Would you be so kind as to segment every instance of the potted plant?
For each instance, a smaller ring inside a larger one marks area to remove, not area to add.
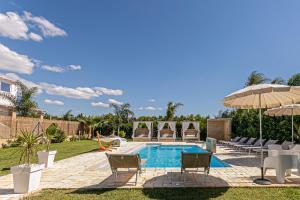
[[[46,149],[42,151],[38,151],[37,153],[38,155],[39,164],[44,164],[45,166],[45,168],[51,168],[54,164],[54,160],[57,152],[56,150],[50,151],[50,145],[52,140],[56,134],[56,133],[58,130],[56,126],[54,124],[53,126],[51,125],[46,131],[44,136],[43,139],[43,143],[47,144],[46,145]]]
[[[23,163],[17,166],[11,167],[11,171],[13,175],[14,191],[16,193],[27,193],[38,189],[40,181],[42,169],[45,168],[43,164],[32,164],[33,159],[36,155],[37,150],[38,150],[41,137],[40,135],[37,135],[31,132],[21,131],[21,133],[18,137],[20,144],[20,158],[19,163]]]

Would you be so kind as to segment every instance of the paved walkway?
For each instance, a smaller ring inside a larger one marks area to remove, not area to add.
[[[232,167],[222,168],[211,168],[210,175],[206,176],[200,173],[181,174],[179,168],[173,168],[163,169],[161,168],[147,169],[139,176],[137,185],[134,184],[135,180],[135,174],[126,172],[122,172],[118,177],[118,182],[116,182],[111,172],[104,152],[96,152],[88,153],[77,156],[56,162],[54,167],[43,171],[40,188],[99,188],[114,188],[118,187],[127,188],[140,188],[145,187],[149,188],[158,187],[240,187],[247,186],[258,187],[252,182],[255,178],[259,177],[260,173],[259,164],[259,158],[254,155],[249,155],[245,153],[241,153],[222,147],[218,147],[216,156],[220,159],[230,164]],[[5,199],[16,199],[22,196],[18,194],[13,194],[13,191],[12,174],[0,177],[0,200]],[[287,187],[293,186],[300,187],[300,178],[294,171],[291,176],[286,178],[286,184],[276,184],[274,169],[267,172],[267,177],[273,181],[272,187],[276,186]],[[142,147],[146,143],[138,143],[130,142],[126,146],[118,148],[117,152],[129,153]],[[181,145],[186,143],[177,143]]]

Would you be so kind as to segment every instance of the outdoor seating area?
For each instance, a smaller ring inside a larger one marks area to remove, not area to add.
[[[198,154],[188,153],[182,153],[182,168],[149,168],[145,167],[145,163],[140,156],[133,153],[148,144],[141,142],[130,142],[108,153],[102,152],[92,152],[56,162],[54,166],[43,171],[40,188],[90,188],[133,188],[188,187],[235,187],[242,186],[254,187],[259,186],[252,183],[255,178],[260,176],[259,161],[259,157],[254,154],[249,155],[239,152],[234,149],[218,145],[216,156],[230,165],[230,167],[220,168],[210,167],[211,159],[211,153],[205,153]],[[299,186],[300,182],[300,177],[297,173],[296,169],[292,168],[289,176],[284,177],[284,185],[276,179],[276,170],[270,170],[272,166],[268,166],[268,170],[266,170],[266,175],[272,182],[272,187],[277,186],[284,187]],[[8,175],[0,177],[0,197],[7,197],[18,196],[18,194],[13,194],[12,175]],[[168,142],[169,145],[185,145],[188,143],[176,142]],[[294,147],[299,151],[299,145]],[[202,146],[199,144],[193,144]]]

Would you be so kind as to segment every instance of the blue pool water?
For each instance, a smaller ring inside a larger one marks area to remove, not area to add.
[[[141,159],[146,159],[147,161],[145,166],[143,167],[150,168],[180,168],[181,166],[181,152],[194,153],[202,153],[207,152],[207,151],[195,145],[146,145],[146,146],[136,152],[140,155]],[[218,159],[217,157],[213,156],[212,159],[211,163],[211,167],[216,168],[231,167],[228,164]]]

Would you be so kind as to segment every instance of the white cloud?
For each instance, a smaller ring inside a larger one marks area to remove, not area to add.
[[[52,72],[61,73],[65,71],[64,68],[57,66],[43,65],[42,64],[41,68],[48,71]]]
[[[57,66],[43,65],[40,67],[44,70],[51,71],[49,72],[62,73],[68,71],[77,71],[81,70],[81,66],[79,65],[70,65],[65,67]]]
[[[28,56],[20,54],[11,50],[7,47],[0,43],[0,70],[4,70],[7,71],[20,73],[27,74],[31,74],[33,71],[34,64],[30,58]]]
[[[52,23],[43,17],[39,16],[33,16],[30,12],[24,11],[23,21],[28,22],[35,24],[33,25],[37,25],[40,29],[43,35],[44,36],[48,37],[48,36],[52,37],[57,36],[66,36],[67,34],[64,30],[56,26]]]
[[[13,39],[19,39],[26,40],[31,39],[35,41],[41,41],[42,37],[36,33],[30,32],[28,27],[21,17],[16,13],[14,12],[8,12],[4,13],[0,13],[0,25],[1,23],[0,30],[0,35],[6,37]]]
[[[38,42],[43,40],[43,38],[39,35],[35,33],[31,33],[33,32],[29,33],[29,35],[28,35],[30,39],[31,39]]]
[[[164,110],[160,107],[147,106],[145,107],[139,107],[139,110],[155,111],[160,111]]]
[[[115,89],[110,89],[102,87],[95,87],[94,89],[98,94],[102,94],[109,95],[118,96],[123,95],[123,91],[119,89],[113,90]]]
[[[110,105],[106,103],[100,102],[93,102],[92,101],[91,106],[96,107],[103,107],[107,108],[111,106]]]
[[[97,93],[93,88],[85,87],[78,87],[74,88],[56,85],[55,84],[43,83],[35,83],[24,79],[14,73],[10,73],[2,74],[0,72],[0,76],[17,81],[17,80],[20,81],[29,87],[37,87],[38,89],[38,93],[46,92],[47,94],[66,97],[68,98],[79,99],[83,99],[87,100],[92,98],[94,97],[98,97],[103,94],[101,94]],[[109,99],[107,104],[112,103],[121,104],[123,103],[114,99]]]
[[[73,71],[76,71],[81,70],[81,65],[69,65],[69,69]]]
[[[114,99],[108,99],[108,103],[111,104],[121,105],[124,103],[119,101],[118,101]]]
[[[41,41],[43,40],[42,36],[36,33],[30,31],[33,29],[39,28],[41,32],[44,37],[64,36],[68,35],[67,34],[63,29],[59,28],[49,21],[43,17],[40,17],[34,16],[29,12],[24,11],[24,13],[22,16],[15,12],[12,12],[0,13],[0,36],[7,37],[13,39],[28,40],[30,39],[36,41]]]
[[[64,102],[63,102],[59,100],[55,100],[45,99],[44,102],[46,104],[55,105],[59,105],[60,106],[64,105]]]
[[[28,32],[29,30],[27,26],[22,19],[17,13],[11,12],[7,12],[5,13],[0,13],[0,35],[6,37],[8,37],[12,39],[28,39]]]
[[[148,101],[152,103],[156,102],[156,100],[154,99],[149,99]]]
[[[46,91],[46,93],[53,95],[63,96],[65,97],[77,99],[92,99],[90,98],[95,97],[99,96],[99,95],[95,93],[95,91],[90,88],[86,88],[80,87],[72,88],[61,86],[60,86],[53,84],[44,83],[40,83],[41,88]]]

